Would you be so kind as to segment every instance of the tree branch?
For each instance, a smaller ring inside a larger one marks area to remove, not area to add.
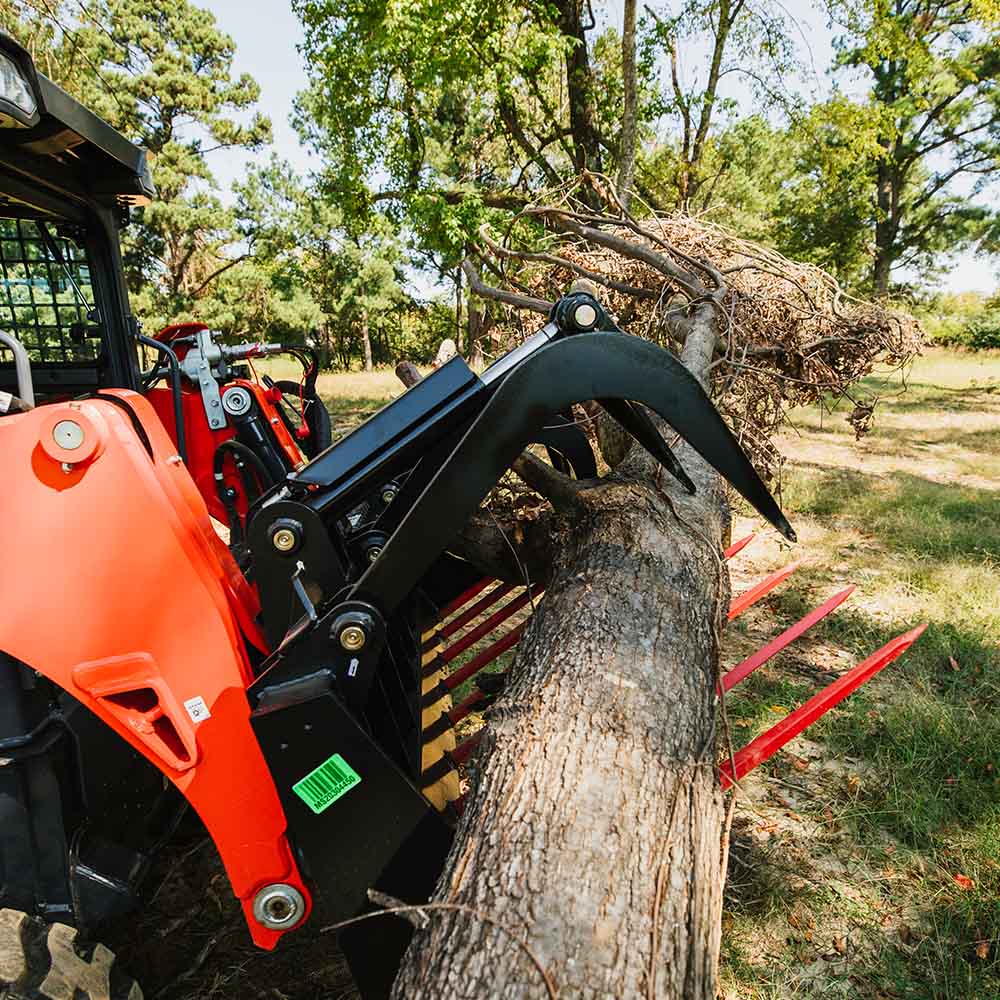
[[[529,310],[548,315],[554,303],[528,296],[513,293],[484,284],[477,270],[470,260],[466,259],[462,264],[462,269],[469,283],[470,290],[479,297],[499,302],[516,308]]]
[[[497,243],[488,235],[488,228],[485,223],[479,230],[479,235],[489,250],[500,257],[521,261],[533,261],[547,263],[564,268],[600,284],[633,297],[655,301],[659,298],[659,294],[652,290],[625,284],[600,273],[592,271],[574,262],[553,254],[541,252],[516,251]]]
[[[512,463],[511,468],[529,487],[546,499],[550,501],[555,509],[567,512],[579,508],[579,485],[571,478],[561,473],[550,465],[526,450]]]

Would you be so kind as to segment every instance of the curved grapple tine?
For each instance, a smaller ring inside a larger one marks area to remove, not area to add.
[[[562,413],[558,413],[535,434],[535,441],[545,446],[555,467],[566,474],[570,469],[578,480],[597,478],[597,467],[590,441],[584,431],[569,417]]]
[[[697,489],[647,413],[627,400],[615,399],[599,399],[600,405],[658,461],[673,475],[689,494],[694,494]]]
[[[795,540],[795,533],[704,389],[676,357],[651,342],[627,335],[607,332],[579,334],[552,342],[525,359],[505,377],[449,457],[405,516],[375,561],[352,588],[351,598],[370,596],[385,614],[390,614],[406,596],[438,555],[445,550],[481,501],[552,414],[584,400],[607,399],[633,400],[652,408],[772,524],[788,539]]]

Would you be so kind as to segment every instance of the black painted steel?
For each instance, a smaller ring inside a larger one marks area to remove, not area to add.
[[[334,693],[332,677],[317,683],[300,685],[301,701],[291,691],[275,701],[262,696],[263,708],[256,709],[250,718],[283,806],[291,839],[314,894],[317,918],[324,923],[346,919],[365,907],[368,889],[374,887],[408,901],[425,901],[432,888],[452,836],[449,828],[399,767],[395,766]],[[362,780],[317,814],[313,811],[292,787],[337,753]],[[418,872],[398,863],[403,856],[417,862]],[[422,843],[428,854],[413,853],[413,838]],[[387,884],[384,876],[388,872],[393,876]]]
[[[694,494],[696,490],[695,486],[648,415],[642,408],[622,399],[602,399],[597,402],[678,480],[689,494]]]
[[[660,415],[739,492],[788,539],[795,539],[793,530],[700,384],[677,358],[664,349],[638,338],[614,333],[581,334],[549,344],[532,355],[507,376],[413,508],[408,511],[380,555],[353,588],[356,597],[374,602],[387,616],[403,600],[508,467],[553,412],[584,400],[617,398],[642,402]]]

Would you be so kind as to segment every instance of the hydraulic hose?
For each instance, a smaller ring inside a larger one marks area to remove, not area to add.
[[[167,358],[170,369],[170,376],[178,452],[186,466],[188,461],[181,387],[181,379],[179,363],[175,352],[166,344],[138,333],[137,340],[142,344],[164,354]]]
[[[258,455],[251,449],[240,442],[233,439],[229,439],[220,443],[215,452],[214,461],[214,472],[217,478],[221,475],[225,451],[231,451],[251,465],[260,479],[262,492],[274,485],[274,478]]]

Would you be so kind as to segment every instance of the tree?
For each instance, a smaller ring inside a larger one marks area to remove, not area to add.
[[[619,159],[617,189],[619,198],[626,209],[630,206],[637,148],[637,108],[638,100],[636,68],[636,0],[625,0],[623,15],[622,50],[622,80],[623,92],[622,125],[619,143]]]
[[[893,271],[906,267],[927,275],[943,256],[974,244],[987,233],[993,214],[985,205],[974,203],[1000,162],[1000,22],[994,5],[952,0],[829,0],[830,20],[845,33],[836,40],[838,70],[851,78],[860,76],[869,88],[864,98],[851,103],[839,95],[827,106],[826,125],[833,128],[862,128],[867,138],[867,155],[852,166],[868,180],[871,204],[866,227],[874,243],[870,285],[879,296],[889,293]],[[826,201],[833,204],[836,219],[836,192],[823,192]],[[852,114],[842,113],[852,103]],[[847,138],[857,148],[856,136]]]
[[[150,153],[159,198],[140,212],[126,236],[125,260],[139,312],[157,323],[189,313],[221,276],[249,254],[236,246],[235,217],[214,192],[216,184],[206,157],[219,148],[257,150],[270,140],[270,122],[254,110],[260,88],[248,74],[233,77],[234,41],[218,29],[213,14],[185,0],[165,5],[151,0],[84,0],[66,5],[54,0],[23,0],[15,29],[46,54],[39,64],[62,86]]]
[[[750,83],[757,100],[757,111],[791,107],[794,102],[782,81],[795,70],[794,50],[789,36],[789,17],[783,5],[765,0],[685,0],[676,13],[661,12],[646,4],[649,26],[644,43],[652,54],[662,55],[669,64],[669,81],[663,85],[662,113],[672,130],[666,142],[660,145],[642,177],[658,201],[686,212],[704,211],[715,201],[719,180],[729,167],[726,158],[710,155],[721,116],[730,128],[740,109],[734,99],[726,96],[726,77],[737,76]],[[684,57],[703,49],[708,53],[705,65],[693,70]]]

